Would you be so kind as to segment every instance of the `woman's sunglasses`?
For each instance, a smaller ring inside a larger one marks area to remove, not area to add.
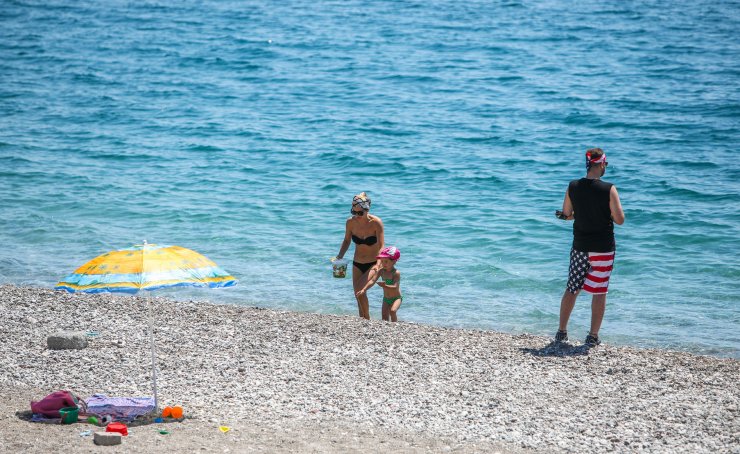
[[[352,209],[350,211],[353,216],[362,216],[364,214],[364,210],[356,211]]]

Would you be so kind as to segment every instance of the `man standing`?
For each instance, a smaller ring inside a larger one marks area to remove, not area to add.
[[[586,153],[587,174],[585,178],[571,181],[565,195],[562,211],[556,211],[556,215],[561,219],[574,219],[573,232],[574,238],[570,255],[569,277],[566,289],[561,300],[559,329],[555,337],[556,342],[568,341],[567,324],[577,297],[582,289],[592,294],[592,306],[591,327],[585,341],[586,346],[594,347],[600,344],[598,335],[605,311],[607,289],[613,265],[615,250],[614,223],[621,225],[625,218],[616,187],[612,184],[601,180],[608,165],[605,154],[601,148],[591,148]]]

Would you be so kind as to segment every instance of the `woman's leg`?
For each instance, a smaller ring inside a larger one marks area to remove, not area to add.
[[[402,300],[403,299],[399,298],[395,300],[390,308],[389,313],[390,311],[390,317],[392,322],[397,322],[397,312],[402,302]]]
[[[364,287],[367,282],[369,271],[363,274],[360,269],[353,265],[352,277],[353,281],[353,288],[355,294]],[[366,319],[370,319],[368,298],[366,293],[361,296],[356,296],[358,306],[359,316]]]

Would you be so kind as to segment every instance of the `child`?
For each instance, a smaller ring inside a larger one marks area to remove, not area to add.
[[[381,267],[377,272],[372,275],[365,286],[357,292],[357,296],[364,295],[367,289],[377,282],[384,290],[382,309],[382,320],[397,322],[397,312],[402,302],[402,296],[400,292],[400,272],[395,268],[395,264],[400,257],[400,250],[394,246],[390,246],[382,249],[376,258],[380,259]]]

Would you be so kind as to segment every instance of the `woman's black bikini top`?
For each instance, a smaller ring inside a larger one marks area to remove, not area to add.
[[[352,239],[355,244],[362,245],[360,244],[369,245],[374,245],[377,241],[377,237],[373,235],[374,236],[369,236],[363,239],[356,236],[357,235],[352,235]]]

